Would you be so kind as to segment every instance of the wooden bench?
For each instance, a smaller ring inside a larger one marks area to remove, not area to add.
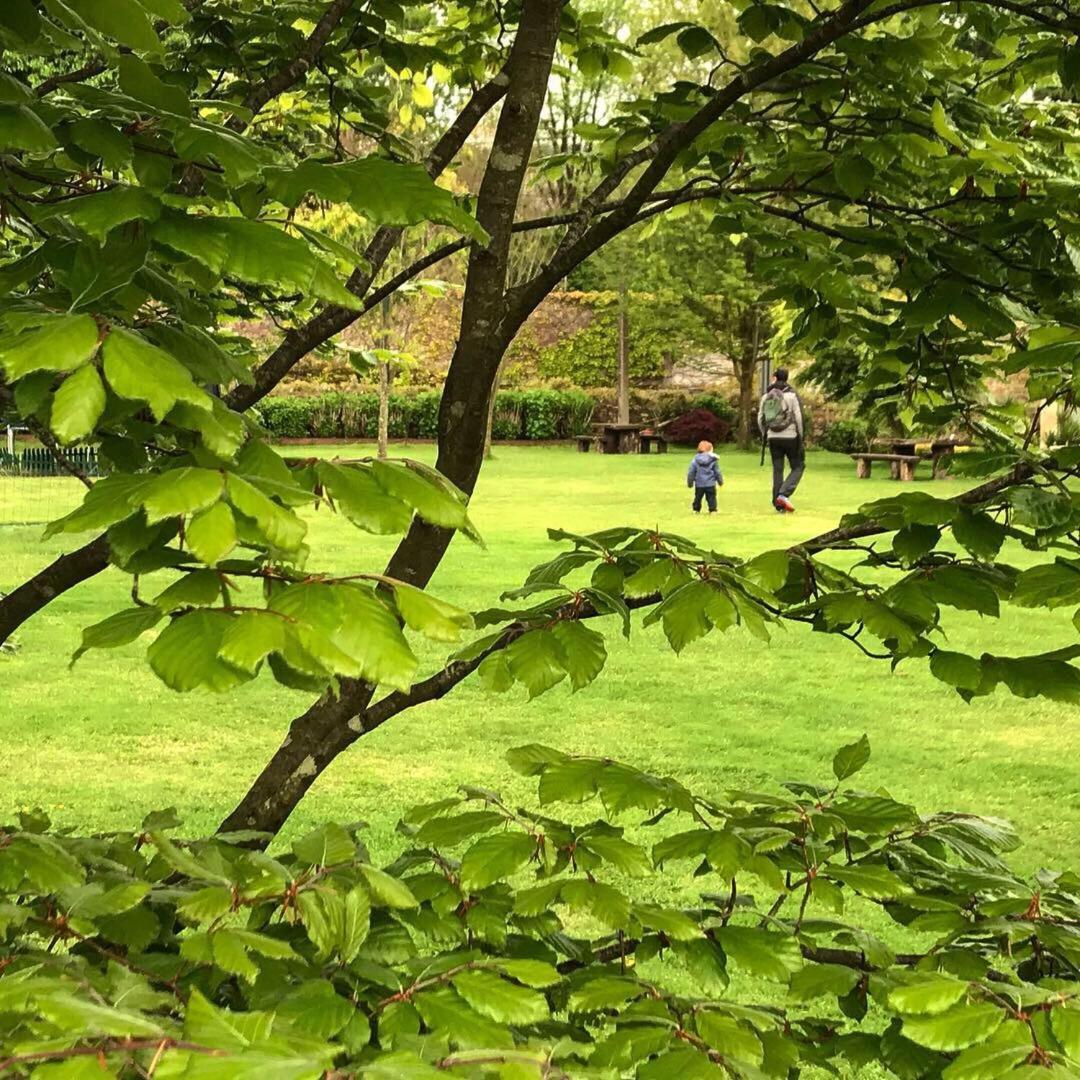
[[[582,453],[586,453],[590,451],[595,441],[593,436],[589,435],[580,435],[576,437],[578,451]]]
[[[639,453],[644,454],[649,454],[654,444],[658,454],[666,454],[668,450],[668,444],[666,438],[661,434],[654,432],[641,432],[639,435]]]
[[[856,463],[856,474],[858,478],[866,479],[871,477],[872,463],[876,461],[887,461],[890,465],[890,474],[892,479],[903,481],[913,481],[915,477],[915,469],[920,460],[919,455],[875,453],[857,453],[850,455]]]

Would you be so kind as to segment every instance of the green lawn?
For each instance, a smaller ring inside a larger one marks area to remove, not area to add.
[[[997,695],[969,708],[916,663],[892,673],[841,640],[791,628],[766,647],[741,631],[711,636],[675,658],[658,628],[636,629],[631,643],[612,637],[609,667],[594,686],[573,697],[564,686],[529,705],[522,695],[490,696],[474,684],[390,723],[362,741],[325,775],[291,822],[291,829],[332,816],[370,821],[374,848],[388,852],[400,807],[441,796],[466,780],[526,794],[501,758],[507,747],[538,740],[569,750],[617,756],[644,768],[673,774],[704,791],[825,775],[834,748],[867,731],[875,750],[864,780],[928,809],[967,809],[1010,817],[1026,836],[1022,864],[1080,864],[1080,713],[1070,707]],[[228,696],[174,695],[155,679],[142,658],[145,645],[87,655],[73,672],[66,667],[82,626],[123,605],[128,579],[111,572],[70,593],[22,630],[18,654],[0,658],[0,821],[18,807],[43,806],[62,824],[96,827],[131,825],[148,808],[177,805],[191,830],[213,827],[234,802],[308,700],[265,679]],[[898,489],[889,480],[857,481],[848,458],[813,453],[794,516],[777,516],[767,501],[768,478],[753,456],[724,451],[720,515],[693,517],[683,481],[688,454],[624,458],[579,455],[565,448],[501,448],[483,473],[473,512],[488,549],[457,540],[433,584],[441,595],[464,606],[485,606],[555,550],[544,532],[551,525],[581,532],[627,523],[678,531],[735,555],[791,544],[833,525],[845,510]],[[69,481],[0,481],[0,589],[20,581],[73,542],[40,539],[40,527],[6,524],[65,509],[77,496]],[[1075,633],[1068,619],[1010,610],[1001,621],[966,618],[952,639],[958,646],[1006,653],[1051,648]],[[367,537],[326,512],[311,515],[314,566],[335,571],[379,568],[392,543]],[[961,490],[958,481],[919,485],[945,495]],[[441,654],[429,647],[424,660],[434,666]],[[432,448],[405,450],[430,461]]]

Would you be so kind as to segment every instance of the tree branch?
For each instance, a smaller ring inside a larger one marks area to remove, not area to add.
[[[316,59],[349,9],[353,6],[354,0],[333,0],[330,4],[306,40],[297,56],[288,64],[253,88],[245,98],[244,105],[253,115],[258,113],[267,103],[304,78],[314,65]],[[238,133],[244,130],[250,122],[234,115],[226,126]]]

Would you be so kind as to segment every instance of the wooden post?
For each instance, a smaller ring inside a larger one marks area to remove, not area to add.
[[[379,387],[378,440],[377,455],[380,460],[386,459],[388,455],[389,403],[391,376],[390,360],[384,360],[379,363]],[[382,327],[381,344],[384,351],[390,348],[390,297],[386,296],[381,303]]]
[[[856,476],[860,479],[867,479],[871,478],[872,463],[867,457],[856,457]]]
[[[901,476],[900,467],[900,463],[897,459],[890,461],[890,475],[892,480],[900,480]]]
[[[628,299],[625,276],[620,279],[619,300],[619,319],[617,413],[617,424],[630,424],[629,378],[629,354]]]

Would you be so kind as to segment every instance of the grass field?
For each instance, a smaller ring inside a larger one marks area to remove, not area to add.
[[[834,748],[867,731],[875,751],[864,781],[929,810],[949,807],[1009,817],[1026,837],[1019,863],[1080,866],[1080,710],[998,694],[970,708],[915,663],[892,673],[843,641],[794,629],[780,632],[767,647],[740,631],[709,637],[675,658],[658,628],[636,629],[631,642],[611,636],[609,667],[594,686],[573,697],[563,686],[530,705],[522,695],[490,696],[474,684],[394,721],[362,741],[324,776],[290,823],[290,831],[327,817],[369,820],[375,849],[388,854],[400,808],[447,794],[460,782],[476,782],[524,796],[528,789],[502,762],[507,747],[541,740],[567,750],[610,755],[680,778],[703,791],[826,775]],[[127,579],[112,571],[70,593],[21,630],[17,655],[0,657],[0,821],[20,807],[44,806],[59,823],[89,827],[132,825],[149,808],[177,805],[191,831],[212,828],[234,803],[308,699],[264,679],[228,696],[172,694],[145,666],[143,645],[87,655],[73,672],[66,667],[82,626],[124,605]],[[487,606],[555,550],[544,532],[551,525],[581,532],[627,523],[678,531],[735,555],[788,545],[833,525],[844,511],[898,489],[888,480],[857,481],[848,458],[813,453],[794,516],[778,516],[767,503],[767,475],[751,455],[722,454],[726,478],[719,516],[693,517],[684,486],[685,454],[624,458],[579,455],[565,448],[501,448],[484,472],[473,507],[487,550],[456,540],[433,585],[441,596],[468,607]],[[41,527],[5,524],[63,511],[78,497],[70,481],[0,481],[0,590],[24,579],[73,542],[41,539]],[[1001,621],[960,619],[954,647],[1010,653],[1050,649],[1075,634],[1068,619],[1009,610]],[[326,513],[313,515],[310,536],[319,570],[378,569],[392,542],[368,537]],[[947,481],[933,483],[933,494],[955,494],[961,484]],[[430,461],[432,447],[402,450]],[[432,667],[442,655],[431,647],[422,654]]]

